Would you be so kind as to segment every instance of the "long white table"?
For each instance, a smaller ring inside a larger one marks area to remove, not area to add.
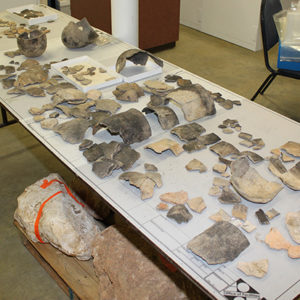
[[[231,215],[232,206],[219,203],[217,198],[207,195],[215,174],[212,170],[212,166],[219,161],[217,155],[207,149],[192,153],[183,152],[176,158],[169,150],[159,155],[143,146],[163,138],[172,138],[181,144],[183,143],[168,131],[162,130],[155,115],[151,114],[146,116],[152,130],[152,137],[146,141],[131,146],[142,155],[129,171],[144,172],[144,163],[154,163],[162,176],[163,186],[155,189],[153,198],[144,201],[140,199],[140,190],[118,179],[121,171],[116,171],[110,176],[100,180],[92,171],[92,164],[88,163],[77,145],[68,144],[56,133],[41,128],[39,123],[33,122],[33,116],[27,111],[31,106],[39,107],[51,101],[49,95],[42,98],[34,98],[26,95],[16,97],[8,95],[4,89],[0,89],[0,101],[18,120],[23,126],[64,163],[96,191],[118,212],[122,215],[182,271],[212,298],[221,299],[247,299],[229,296],[230,292],[245,298],[248,291],[254,299],[291,299],[300,293],[300,260],[288,258],[286,251],[272,250],[262,242],[272,226],[276,227],[289,242],[295,244],[291,239],[285,225],[285,216],[287,212],[300,210],[300,192],[293,191],[286,187],[270,202],[264,205],[252,203],[242,198],[242,203],[248,207],[248,220],[258,228],[251,233],[244,232],[251,245],[244,251],[234,261],[219,265],[210,265],[186,249],[188,241],[215,223],[208,217],[221,208]],[[249,150],[239,144],[238,131],[231,134],[224,134],[218,126],[226,119],[237,119],[242,127],[242,131],[250,133],[263,139],[266,146],[257,153],[264,157],[270,156],[270,150],[278,147],[290,140],[300,142],[300,124],[248,100],[221,87],[169,63],[165,62],[162,74],[151,78],[163,80],[166,74],[176,74],[200,84],[212,92],[220,92],[225,98],[242,102],[242,106],[236,106],[231,110],[226,110],[216,104],[217,114],[197,121],[206,129],[206,133],[215,132],[221,139],[234,144],[240,151]],[[60,39],[62,25],[73,19],[60,13],[58,20],[46,26],[53,26],[52,33],[48,37],[48,46],[46,52],[37,59],[40,63],[87,55],[108,67],[113,66],[118,56],[132,46],[115,39],[103,46],[90,45],[82,49],[70,50],[63,45]],[[166,216],[166,212],[158,211],[155,206],[160,202],[159,197],[162,193],[179,191],[180,190],[188,191],[189,198],[203,197],[207,207],[200,215],[191,211],[193,218],[189,223],[178,224]],[[250,261],[269,258],[269,271],[263,279],[248,277],[236,268],[238,261]],[[260,225],[254,213],[260,208],[267,209],[274,208],[280,212],[279,216],[270,221],[270,225]],[[93,135],[89,128],[85,137],[97,143],[114,141],[123,142],[119,136],[111,136],[106,130],[102,130]],[[194,157],[200,160],[209,168],[205,173],[188,172],[184,167]],[[150,99],[150,95],[146,94],[136,103],[123,103],[120,112],[125,111],[133,107],[142,110]],[[281,182],[266,169],[269,162],[265,161],[254,166],[265,179]],[[181,124],[187,123],[178,107],[170,103],[170,107],[175,111]],[[114,98],[112,91],[114,87],[102,89],[103,94],[102,98]],[[3,54],[5,48],[0,55],[0,64],[7,65],[11,59]],[[19,56],[13,60],[21,62],[26,58]],[[67,120],[61,116],[59,122]],[[139,81],[139,85],[143,86],[143,81]],[[1,48],[5,46],[1,40]]]

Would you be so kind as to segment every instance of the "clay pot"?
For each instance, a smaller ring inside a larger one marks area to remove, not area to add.
[[[72,22],[68,22],[70,23],[64,28],[62,32],[61,39],[64,45],[68,48],[81,48],[86,46],[94,42],[98,37],[98,35],[92,27],[91,27],[86,18],[83,18],[82,20],[76,23]]]
[[[18,48],[23,55],[27,57],[37,57],[43,54],[46,49],[47,45],[47,38],[45,33],[39,30],[34,30],[29,33],[25,32],[19,35],[17,39]]]

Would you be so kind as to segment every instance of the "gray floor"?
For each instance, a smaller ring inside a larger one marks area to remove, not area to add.
[[[21,244],[17,231],[13,225],[13,214],[17,204],[16,199],[18,195],[22,193],[25,187],[51,172],[56,172],[61,174],[68,183],[73,179],[73,174],[20,125],[16,124],[0,129],[0,164],[1,168],[0,179],[0,294],[0,300],[66,299],[68,298],[51,278]],[[181,25],[180,34],[180,40],[173,49],[157,52],[156,55],[167,60],[239,94],[250,98],[268,74],[264,66],[262,50],[256,53],[188,28]],[[272,85],[263,96],[258,96],[256,102],[299,122],[300,118],[300,86],[299,81],[286,78],[276,78]],[[275,49],[272,53],[274,60],[277,54]]]

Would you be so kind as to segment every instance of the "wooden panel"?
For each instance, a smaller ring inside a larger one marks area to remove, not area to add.
[[[180,0],[139,0],[139,47],[142,49],[147,49],[171,43],[177,41],[179,38],[179,27],[180,5]]]
[[[69,287],[78,298],[78,299],[85,300],[93,300],[99,298],[98,286],[98,279],[94,270],[92,260],[86,261],[81,261],[73,257],[64,254],[50,244],[35,243],[28,239],[27,235],[15,220],[15,225],[25,237],[24,245],[29,251],[39,262],[64,291],[68,296],[69,292]]]
[[[91,25],[106,32],[111,34],[111,0],[71,0],[71,15],[76,18],[79,19],[86,17]]]
[[[148,49],[167,44],[176,42],[179,38],[179,27],[180,5],[180,0],[139,0],[139,47],[142,49]],[[111,33],[111,4],[110,0],[84,0],[84,4],[82,0],[71,0],[71,13],[73,17],[79,19],[86,17],[91,25],[104,31]]]

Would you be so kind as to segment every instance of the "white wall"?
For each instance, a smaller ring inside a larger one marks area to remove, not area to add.
[[[220,38],[251,50],[256,51],[262,49],[260,25],[260,17],[259,19],[261,0],[181,0],[180,23],[203,32]],[[281,0],[284,9],[290,7],[291,0]]]
[[[39,0],[0,0],[0,11],[6,10],[7,9],[16,7],[29,4],[39,4]]]
[[[259,12],[261,0],[181,0],[181,13],[180,20],[182,24],[189,26],[198,30],[220,38],[255,51],[261,48],[260,36],[258,39],[259,27]]]

